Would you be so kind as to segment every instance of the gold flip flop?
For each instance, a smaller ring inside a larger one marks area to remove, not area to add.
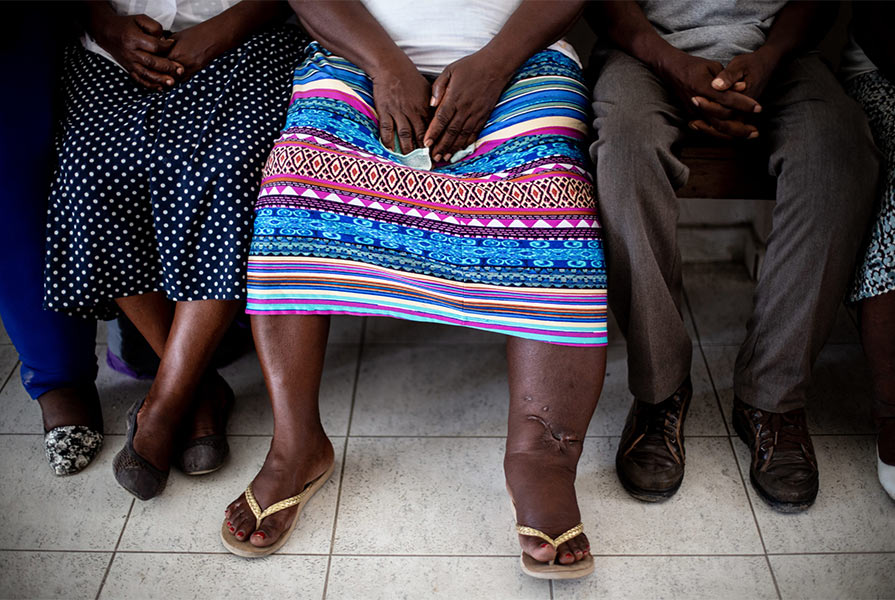
[[[567,565],[559,563],[554,559],[548,563],[539,562],[523,551],[521,557],[521,565],[523,572],[530,576],[541,579],[573,579],[583,577],[590,574],[594,571],[594,561],[592,555],[587,555],[582,559]],[[563,533],[554,539],[543,532],[534,528],[517,524],[515,527],[518,534],[537,537],[548,543],[556,550],[559,545],[583,533],[583,524],[581,523]]]
[[[239,541],[229,531],[226,520],[222,523],[221,534],[221,540],[228,551],[239,556],[249,558],[259,558],[272,554],[282,547],[288,540],[298,522],[300,513],[309,500],[328,480],[334,470],[334,464],[329,467],[325,473],[308,483],[300,493],[294,496],[275,503],[262,510],[256,500],[250,483],[245,492],[246,501],[256,519],[256,532],[260,527],[263,519],[276,513],[291,507],[297,507],[296,512],[287,530],[283,532],[276,542],[267,547],[258,547],[251,544],[249,540],[250,535],[243,541]]]

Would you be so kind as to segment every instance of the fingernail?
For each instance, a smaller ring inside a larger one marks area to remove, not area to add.
[[[763,110],[762,109],[761,105],[756,105],[753,110],[754,113],[759,113]]]
[[[167,81],[166,79],[166,84],[170,86],[171,85],[174,83],[172,79],[168,79]]]
[[[266,539],[266,534],[262,531],[259,531],[255,532],[255,534],[258,538],[262,539]]]
[[[178,74],[182,74],[183,73],[183,69],[182,67],[178,67],[177,66],[176,71]]]
[[[694,105],[698,107],[699,105],[699,101],[696,97],[692,97],[691,100],[691,101]]]
[[[442,155],[440,154],[436,154],[434,158],[434,159],[436,162],[440,162],[442,158]]]
[[[760,136],[758,131],[754,131],[750,133],[747,139],[754,139]]]
[[[689,127],[693,130],[697,130],[698,132],[698,128],[697,125],[695,123],[691,122],[690,124],[689,122]]]
[[[432,146],[433,145],[433,141],[430,139],[428,139],[424,141],[424,146],[428,148]]]
[[[444,155],[444,161],[446,161],[446,162],[450,160],[450,157],[453,155],[450,153]]]
[[[437,100],[433,95],[430,99],[430,107],[435,107],[437,104]]]
[[[723,80],[719,78],[715,78],[712,82],[712,86],[716,88],[719,88],[724,86],[724,82]]]

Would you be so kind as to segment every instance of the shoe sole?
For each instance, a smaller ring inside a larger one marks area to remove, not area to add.
[[[777,499],[770,495],[759,485],[751,467],[751,458],[750,461],[750,482],[753,488],[762,500],[776,511],[785,514],[793,514],[803,512],[813,505],[814,500],[799,502],[788,502]],[[733,417],[732,421],[733,427],[739,438],[749,449],[751,454],[751,447],[749,433],[743,429],[739,419]]]
[[[675,495],[681,486],[683,477],[675,484],[671,487],[661,490],[646,490],[637,486],[632,483],[624,476],[618,460],[616,462],[616,472],[619,480],[625,490],[634,498],[641,501],[651,503],[657,503],[665,501]]]

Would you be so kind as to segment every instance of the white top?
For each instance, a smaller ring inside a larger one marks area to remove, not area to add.
[[[239,2],[241,0],[108,0],[119,15],[135,15],[144,14],[160,23],[163,29],[173,32],[181,31],[198,24],[218,15]],[[80,40],[86,49],[97,53],[118,64],[111,55],[98,45],[92,37],[85,33]]]
[[[877,68],[874,64],[866,55],[855,39],[852,31],[849,37],[849,43],[844,47],[839,73],[842,81],[847,81],[859,75],[877,70]]]
[[[496,35],[520,4],[522,0],[362,0],[367,9],[421,72],[438,76],[446,66],[481,49]],[[549,47],[562,52],[581,64],[571,45],[561,41]]]

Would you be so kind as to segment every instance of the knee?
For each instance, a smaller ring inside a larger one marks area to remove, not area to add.
[[[683,179],[685,167],[672,153],[671,147],[680,134],[679,129],[663,114],[661,107],[648,104],[628,107],[615,106],[598,108],[595,102],[597,111],[594,126],[596,137],[590,148],[591,157],[595,164],[598,178],[624,179],[630,182],[635,175],[654,174],[672,180]]]

